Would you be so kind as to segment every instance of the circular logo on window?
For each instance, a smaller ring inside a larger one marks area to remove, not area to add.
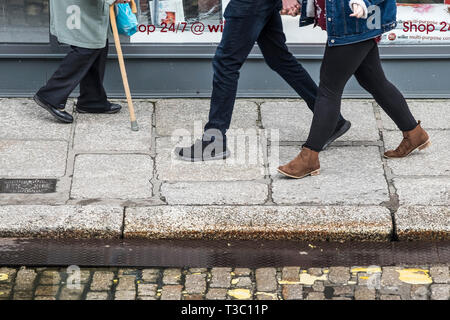
[[[396,34],[395,33],[391,33],[388,35],[388,39],[392,41],[396,39]]]

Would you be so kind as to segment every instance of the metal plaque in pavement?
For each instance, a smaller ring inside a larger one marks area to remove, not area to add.
[[[0,179],[0,193],[7,193],[30,194],[37,194],[52,193],[56,192],[56,187],[57,179]]]

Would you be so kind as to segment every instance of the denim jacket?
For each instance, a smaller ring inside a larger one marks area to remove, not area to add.
[[[395,0],[363,0],[367,7],[368,11],[368,19],[361,18],[349,17],[352,12],[349,4],[349,0],[326,0],[326,6],[327,28],[328,39],[327,41],[329,46],[343,45],[360,42],[374,38],[395,28],[397,24],[396,19],[397,8]],[[302,2],[300,22],[300,27],[314,23],[314,18],[308,17],[306,12],[307,0],[298,0]]]

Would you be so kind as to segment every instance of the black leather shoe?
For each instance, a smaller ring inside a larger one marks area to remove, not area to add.
[[[73,121],[73,116],[68,113],[62,109],[58,109],[47,103],[38,97],[36,94],[33,98],[34,100],[38,105],[46,110],[57,119],[62,122],[67,123],[72,123]]]
[[[98,108],[88,107],[76,106],[76,111],[79,113],[87,113],[106,114],[113,114],[117,113],[122,109],[121,105],[117,104],[112,104],[108,107],[104,107]]]
[[[190,147],[179,147],[175,148],[175,153],[177,157],[181,160],[193,162],[205,161],[216,160],[222,160],[228,158],[231,154],[229,150],[226,146],[226,142],[222,141],[211,140],[197,139],[194,144]]]
[[[345,121],[345,122],[336,128],[335,132],[332,135],[329,139],[324,146],[322,150],[324,150],[332,143],[337,139],[343,135],[349,130],[351,126],[351,122],[346,120]]]

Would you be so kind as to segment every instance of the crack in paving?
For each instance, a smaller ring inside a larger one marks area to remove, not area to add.
[[[385,144],[383,134],[383,126],[379,107],[376,102],[372,102],[373,109],[376,120],[377,126],[382,144],[383,145],[379,146],[380,156],[382,162],[384,174],[388,188],[390,200],[381,204],[387,208],[390,212],[392,221],[392,228],[391,241],[398,241],[397,226],[395,216],[395,214],[400,206],[398,193],[393,182],[393,176],[392,172],[387,163],[387,161],[384,157],[385,148]]]
[[[267,193],[267,197],[264,204],[269,205],[273,205],[274,203],[272,196],[273,191],[272,189],[273,183],[273,179],[270,173],[270,168],[269,155],[270,149],[269,147],[270,139],[267,139],[267,143],[261,144],[263,154],[263,158],[265,174],[265,179],[267,183],[268,192]],[[260,134],[262,131],[265,135],[264,131],[265,129],[263,125],[262,119],[261,106],[263,103],[254,102],[257,106],[257,126],[260,130]],[[259,138],[266,142],[267,134],[265,138]]]

